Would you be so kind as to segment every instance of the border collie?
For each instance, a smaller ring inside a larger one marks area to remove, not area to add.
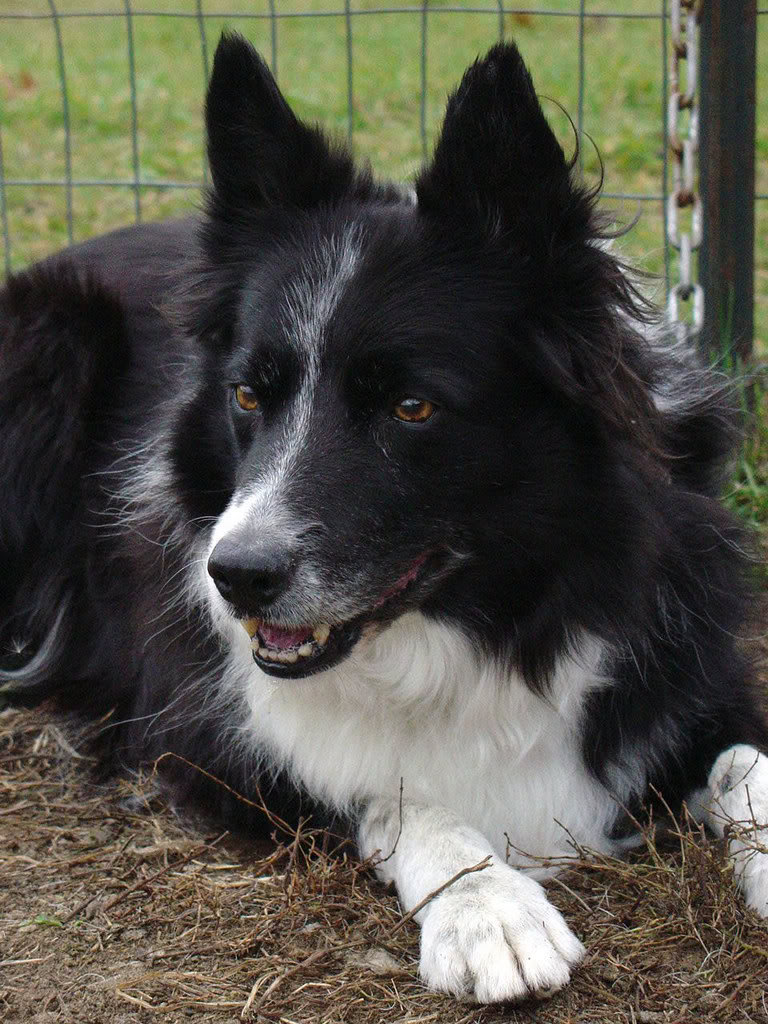
[[[564,985],[584,950],[536,880],[582,847],[614,855],[632,843],[648,808],[689,806],[721,836],[733,820],[747,824],[728,833],[737,876],[749,906],[768,915],[768,852],[757,833],[768,820],[768,731],[739,641],[751,597],[742,532],[717,500],[736,435],[728,384],[667,339],[607,241],[594,193],[577,180],[542,112],[527,71],[514,45],[498,45],[469,69],[450,100],[433,158],[419,173],[413,193],[383,183],[292,113],[265,64],[242,37],[224,35],[217,51],[205,109],[212,185],[200,218],[133,227],[81,245],[11,278],[0,298],[0,629],[2,693],[8,703],[34,705],[46,699],[97,722],[103,765],[131,770],[171,750],[181,757],[162,761],[181,799],[215,801],[230,819],[244,811],[182,757],[288,817],[316,810],[352,823],[363,856],[374,856],[408,912],[461,869],[486,861],[420,908],[422,977],[434,989],[495,1002],[549,994]],[[269,832],[269,820],[253,811],[250,826]]]

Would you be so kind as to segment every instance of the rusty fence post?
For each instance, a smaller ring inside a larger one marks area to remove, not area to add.
[[[703,205],[703,234],[699,272],[705,295],[704,345],[711,354],[729,352],[733,358],[745,362],[750,358],[753,346],[754,318],[755,166],[757,0],[702,0],[700,46],[700,188]]]

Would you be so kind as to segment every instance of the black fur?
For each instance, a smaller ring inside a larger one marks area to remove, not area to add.
[[[587,631],[610,650],[613,685],[591,696],[583,727],[585,762],[608,786],[617,773],[635,771],[638,756],[672,807],[704,781],[717,752],[738,741],[768,749],[766,728],[738,642],[751,598],[745,538],[716,499],[735,435],[728,387],[685,355],[664,352],[651,314],[604,239],[594,193],[579,184],[544,118],[517,49],[500,45],[469,71],[452,99],[433,159],[418,177],[416,206],[354,166],[350,155],[293,116],[262,61],[240,39],[225,36],[217,53],[206,109],[213,186],[203,218],[127,229],[84,244],[10,280],[0,298],[0,565],[1,687],[7,701],[31,705],[48,698],[100,723],[99,738],[105,765],[133,768],[171,750],[253,796],[255,767],[233,746],[231,710],[213,685],[225,658],[200,603],[178,594],[188,562],[240,485],[271,457],[283,434],[282,411],[301,371],[279,301],[309,255],[356,225],[363,240],[353,286],[342,294],[324,336],[327,367],[316,400],[318,419],[294,475],[289,499],[324,529],[304,548],[339,589],[363,566],[360,600],[370,604],[423,550],[440,554],[434,573],[408,600],[471,637],[483,657],[500,658],[544,694],[556,661]],[[222,800],[221,812],[269,830],[269,823],[178,762],[163,762],[184,799]],[[439,411],[423,429],[394,424],[388,411],[396,398],[419,392],[433,399]],[[279,773],[259,777],[278,813],[292,817],[309,806]],[[242,379],[259,389],[264,411],[257,424],[231,409],[230,385]],[[150,478],[146,453],[162,453]]]

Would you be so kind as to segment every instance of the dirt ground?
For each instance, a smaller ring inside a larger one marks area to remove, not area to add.
[[[549,892],[589,949],[569,988],[546,1003],[487,1009],[425,992],[417,977],[418,929],[411,923],[401,927],[397,902],[350,853],[332,858],[324,854],[319,837],[311,835],[280,845],[250,844],[181,819],[152,795],[151,780],[134,779],[105,786],[92,783],[56,719],[41,712],[0,713],[0,1020],[30,1024],[127,1024],[131,1022],[236,1021],[333,1024],[457,1024],[536,1021],[540,1024],[688,1024],[692,1022],[768,1022],[768,925],[748,911],[734,888],[722,845],[704,838],[688,824],[658,847],[653,841],[629,863],[587,859],[549,885]]]

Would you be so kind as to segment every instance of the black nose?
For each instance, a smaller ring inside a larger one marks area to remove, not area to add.
[[[250,545],[233,539],[225,538],[216,544],[208,560],[207,569],[222,597],[243,611],[250,612],[263,611],[288,589],[294,574],[297,560],[295,554],[291,549],[277,543],[268,545]]]

